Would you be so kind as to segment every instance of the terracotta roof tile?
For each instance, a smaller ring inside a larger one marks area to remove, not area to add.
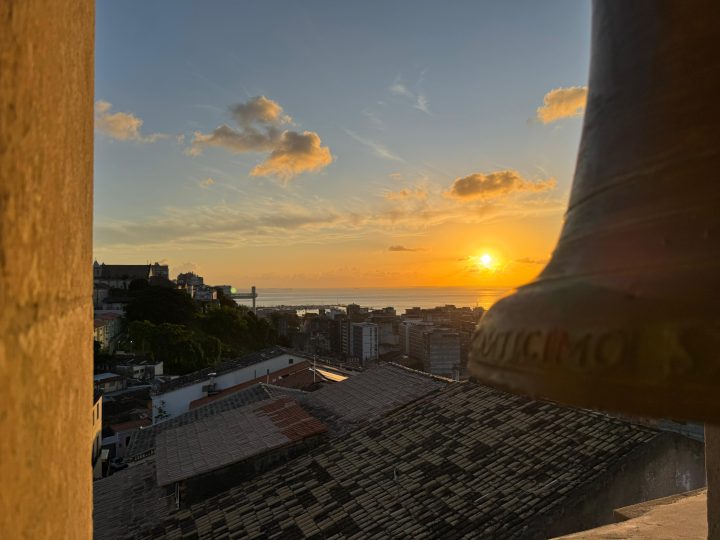
[[[216,525],[224,524],[232,537],[282,538],[308,535],[374,538],[402,537],[464,537],[522,538],[530,520],[542,515],[551,519],[554,512],[561,510],[578,487],[589,486],[611,467],[625,460],[631,452],[660,436],[654,430],[594,412],[563,407],[508,394],[470,383],[455,383],[340,438],[332,439],[307,455],[191,507],[186,514],[171,516],[163,525],[145,533],[142,537],[185,535],[212,538],[203,524],[209,514]]]

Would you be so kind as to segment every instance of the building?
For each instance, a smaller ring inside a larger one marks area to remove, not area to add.
[[[113,311],[100,311],[96,310],[94,313],[94,340],[98,342],[102,350],[112,352],[114,347],[115,341],[122,331],[122,317],[120,313]]]
[[[105,393],[113,392],[125,389],[125,378],[118,374],[107,372],[105,373],[95,374],[93,378],[94,380],[94,387],[95,391],[99,391]]]
[[[136,359],[134,356],[128,357],[119,357],[123,359],[114,366],[114,370],[118,373],[128,378],[146,381],[150,381],[163,375],[163,362],[147,358]]]
[[[148,511],[138,507],[138,515],[122,510],[126,518],[121,535],[139,537],[212,537],[222,531],[241,537],[285,538],[351,536],[367,538],[422,537],[523,538],[549,538],[612,522],[614,508],[701,487],[705,481],[703,447],[700,442],[625,421],[603,414],[520,397],[469,382],[451,384],[412,402],[397,403],[390,413],[367,422],[341,437],[331,438],[313,451],[184,508],[158,511],[155,522],[148,523]],[[96,513],[96,522],[101,528],[115,517]],[[108,502],[97,499],[96,512],[107,512]],[[330,388],[338,393],[342,385],[358,381],[361,375]],[[157,498],[142,505],[151,509],[160,503]],[[121,504],[121,493],[113,500]]]
[[[379,328],[377,324],[371,323],[351,323],[351,329],[350,336],[351,340],[350,349],[352,352],[351,356],[360,360],[363,365],[367,363],[378,359],[379,341]]]
[[[133,280],[140,279],[150,282],[152,278],[168,279],[169,273],[169,269],[167,265],[162,265],[158,263],[142,265],[108,265],[95,261],[93,264],[93,273],[94,283],[96,287],[101,284],[107,285],[111,288],[124,289],[128,289],[130,284]]]
[[[92,421],[92,446],[91,461],[94,479],[101,478],[103,473],[102,446],[102,393],[96,390],[93,396]]]
[[[422,333],[423,345],[423,353],[422,357],[423,365],[423,369],[427,372],[436,375],[454,378],[459,378],[461,366],[461,343],[460,334],[456,331],[445,328],[432,328]]]
[[[278,371],[300,362],[311,359],[280,347],[273,347],[238,358],[222,362],[218,365],[188,374],[157,385],[152,390],[153,422],[166,418],[176,416],[188,410],[191,402],[217,393],[228,388],[265,376],[270,377]]]

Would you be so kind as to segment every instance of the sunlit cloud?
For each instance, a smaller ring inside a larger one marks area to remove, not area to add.
[[[95,245],[98,252],[120,248],[185,250],[191,247],[224,249],[248,245],[275,246],[294,245],[298,243],[314,244],[370,238],[389,233],[400,235],[424,233],[430,228],[447,223],[478,224],[512,218],[545,215],[561,216],[566,208],[566,201],[558,197],[526,200],[490,200],[464,201],[461,205],[454,200],[442,197],[426,200],[410,199],[398,201],[387,200],[379,207],[343,207],[329,200],[315,198],[286,201],[269,198],[247,200],[233,205],[225,204],[165,208],[158,211],[157,215],[141,220],[104,220],[95,224]]]
[[[333,160],[330,150],[326,147],[321,146],[321,140],[318,134],[310,131],[298,132],[283,129],[283,126],[293,122],[291,117],[283,112],[283,108],[276,102],[263,96],[257,96],[244,103],[236,104],[228,108],[238,127],[232,127],[224,124],[209,133],[195,131],[191,145],[186,151],[187,155],[198,156],[208,147],[218,147],[230,152],[238,154],[252,152],[270,152],[269,156],[251,171],[251,176],[276,176],[285,182],[302,173],[317,171],[329,165]]]
[[[404,162],[405,160],[395,154],[382,144],[377,142],[360,136],[350,130],[344,129],[345,133],[358,142],[369,148],[377,155],[385,159],[396,161]]]
[[[211,177],[207,177],[209,178],[204,179],[199,182],[200,187],[207,188],[208,188],[216,184],[216,181]]]
[[[546,124],[564,118],[581,116],[585,109],[587,97],[587,87],[576,86],[576,87],[557,88],[552,90],[545,94],[543,101],[543,105],[537,109],[537,118],[542,122]]]
[[[426,199],[428,195],[428,191],[422,188],[418,188],[412,189],[406,188],[396,192],[389,192],[385,193],[384,197],[389,200],[395,200],[418,199]]]
[[[501,198],[520,193],[536,193],[551,190],[557,185],[554,177],[545,180],[531,181],[524,179],[518,172],[511,170],[503,170],[486,174],[482,173],[475,173],[468,176],[456,179],[445,194],[448,197],[461,200],[485,200]]]
[[[327,147],[322,147],[320,138],[316,133],[307,131],[300,133],[286,130],[268,158],[262,163],[253,168],[250,174],[254,176],[276,176],[284,181],[287,181],[300,173],[320,170],[330,164],[333,160],[331,153]]]
[[[144,123],[142,119],[129,112],[111,112],[112,104],[106,101],[98,100],[95,104],[95,129],[99,132],[114,139],[124,141],[132,141],[144,143],[151,143],[161,139],[167,138],[168,134],[155,133],[148,135],[141,134],[141,128]]]
[[[401,245],[391,245],[393,246],[389,246],[388,251],[395,252],[413,252],[424,251],[424,248],[412,248]]]

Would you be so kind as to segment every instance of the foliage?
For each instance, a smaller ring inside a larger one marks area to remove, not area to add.
[[[150,286],[144,289],[133,291],[134,299],[127,305],[126,314],[127,322],[140,321],[148,321],[156,325],[166,323],[192,327],[198,310],[197,304],[184,291],[162,287]]]
[[[165,323],[156,325],[148,321],[132,321],[129,326],[129,332],[133,345],[133,350],[150,353],[156,361],[162,361],[164,365],[164,371],[170,374],[185,374],[214,364],[219,360],[221,344],[218,339],[205,335],[196,333],[184,326]]]
[[[200,329],[209,335],[216,337],[223,343],[225,354],[232,356],[237,356],[277,344],[277,334],[271,326],[264,319],[259,319],[252,313],[232,307],[222,306],[218,308],[211,309],[205,314],[198,318]]]

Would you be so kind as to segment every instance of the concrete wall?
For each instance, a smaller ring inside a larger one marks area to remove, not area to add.
[[[622,465],[606,472],[596,481],[591,490],[570,494],[569,502],[558,515],[553,516],[553,524],[549,527],[537,526],[538,531],[545,531],[548,537],[553,537],[589,529],[614,522],[613,510],[625,506],[699,488],[705,486],[704,445],[700,442],[670,433],[662,433],[650,444],[633,453]]]
[[[0,434],[0,538],[91,538],[92,360],[92,203],[94,2],[90,0],[0,0],[0,307]]]
[[[231,387],[266,375],[269,369],[270,374],[291,365],[290,359],[294,365],[306,359],[294,355],[285,353],[250,366],[216,376],[215,379],[216,389],[220,391]],[[210,381],[206,379],[165,393],[152,396],[153,408],[153,423],[157,418],[160,407],[171,417],[176,416],[189,410],[189,406],[191,402],[206,396],[202,390],[202,386],[208,385]]]

